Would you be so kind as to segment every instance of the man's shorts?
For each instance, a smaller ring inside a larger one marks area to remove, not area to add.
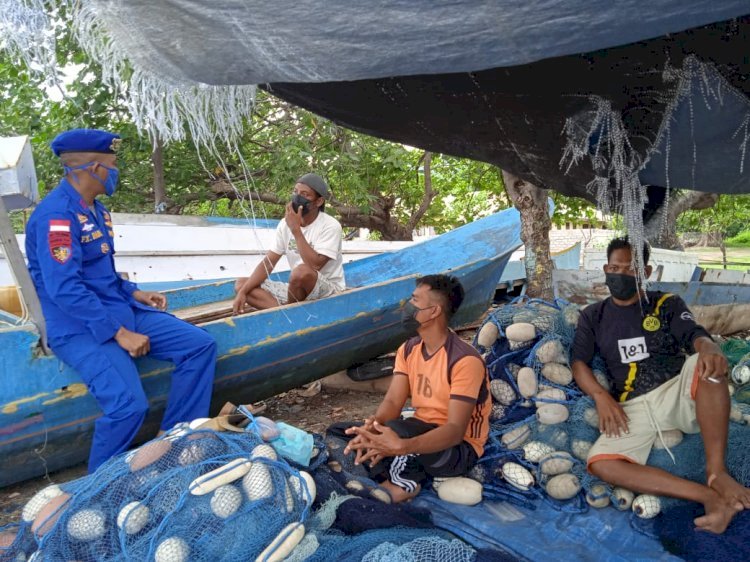
[[[618,459],[645,465],[653,445],[659,437],[657,432],[673,429],[678,429],[685,433],[699,433],[699,428],[696,417],[695,398],[699,380],[696,369],[698,355],[695,354],[687,358],[679,375],[673,378],[647,393],[621,404],[629,420],[628,425],[629,433],[611,437],[602,434],[592,447],[589,453],[587,463],[589,467],[596,461]]]
[[[316,284],[306,300],[315,300],[327,297],[341,292],[334,284],[324,277],[318,274]],[[261,288],[269,292],[281,305],[288,304],[288,293],[289,283],[267,279],[261,284]]]

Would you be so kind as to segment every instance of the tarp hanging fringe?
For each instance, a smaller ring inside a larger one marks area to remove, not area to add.
[[[646,279],[642,253],[644,230],[642,211],[647,199],[645,186],[640,183],[638,173],[644,162],[630,143],[626,129],[619,112],[614,110],[608,100],[595,96],[590,96],[592,110],[577,115],[566,120],[563,131],[568,139],[560,163],[566,172],[585,158],[589,158],[595,175],[594,179],[587,185],[587,189],[596,199],[598,207],[603,214],[610,216],[614,213],[620,213],[633,248],[633,259],[639,279]]]
[[[645,271],[641,255],[644,238],[643,210],[647,202],[646,186],[640,182],[639,173],[645,168],[653,154],[663,149],[666,184],[662,213],[661,232],[666,228],[667,208],[672,187],[681,188],[696,186],[670,186],[670,172],[671,132],[677,109],[684,103],[688,104],[693,135],[692,176],[694,181],[698,155],[695,140],[693,117],[693,99],[701,100],[709,110],[714,104],[723,105],[725,96],[738,94],[712,66],[691,55],[686,57],[681,68],[676,68],[667,63],[661,78],[669,86],[664,115],[655,138],[647,144],[643,156],[636,151],[630,141],[619,111],[615,111],[608,100],[595,96],[590,97],[591,109],[567,119],[563,128],[567,141],[559,164],[566,174],[586,157],[590,161],[595,177],[586,188],[596,199],[599,210],[606,215],[617,213],[623,217],[624,226],[634,250],[634,263],[639,278],[645,279]],[[733,136],[740,136],[739,149],[741,153],[740,170],[742,174],[748,138],[748,120],[740,124]]]
[[[130,66],[126,55],[106,33],[107,18],[115,16],[97,8],[96,3],[67,0],[0,0],[0,36],[4,38],[0,45],[25,62],[29,69],[39,71],[54,84],[59,70],[56,63],[53,24],[47,14],[54,14],[63,9],[70,15],[76,40],[89,57],[101,65],[103,82],[123,96],[134,123],[139,129],[147,132],[152,140],[157,136],[165,143],[187,139],[188,130],[195,145],[216,149],[216,139],[220,139],[228,146],[233,146],[243,131],[244,121],[252,112],[256,89],[255,85],[219,86],[175,81],[162,75],[155,75]]]

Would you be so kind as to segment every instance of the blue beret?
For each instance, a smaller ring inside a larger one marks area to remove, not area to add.
[[[54,139],[50,145],[54,154],[59,157],[62,153],[76,152],[93,152],[114,154],[116,151],[121,141],[118,134],[96,129],[72,129],[59,134]]]

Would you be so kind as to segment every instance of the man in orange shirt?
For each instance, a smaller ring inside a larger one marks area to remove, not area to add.
[[[411,336],[398,350],[394,370],[394,376],[386,396],[374,415],[361,425],[335,424],[328,429],[329,434],[351,438],[344,453],[355,453],[355,464],[370,462],[370,475],[387,489],[395,503],[411,499],[420,492],[420,483],[428,477],[444,477],[459,476],[469,471],[482,454],[488,437],[491,400],[488,375],[485,364],[478,352],[449,329],[449,321],[463,300],[464,290],[455,276],[428,275],[417,280],[416,288],[402,312],[402,323]],[[416,411],[413,417],[403,419],[400,414],[408,398]]]

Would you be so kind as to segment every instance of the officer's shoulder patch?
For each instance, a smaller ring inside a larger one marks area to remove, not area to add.
[[[70,229],[71,221],[63,219],[50,219],[49,223],[48,238],[48,245],[52,258],[60,264],[66,263],[72,255],[72,241]]]
[[[49,232],[65,232],[69,233],[70,229],[71,221],[66,219],[49,219]]]

